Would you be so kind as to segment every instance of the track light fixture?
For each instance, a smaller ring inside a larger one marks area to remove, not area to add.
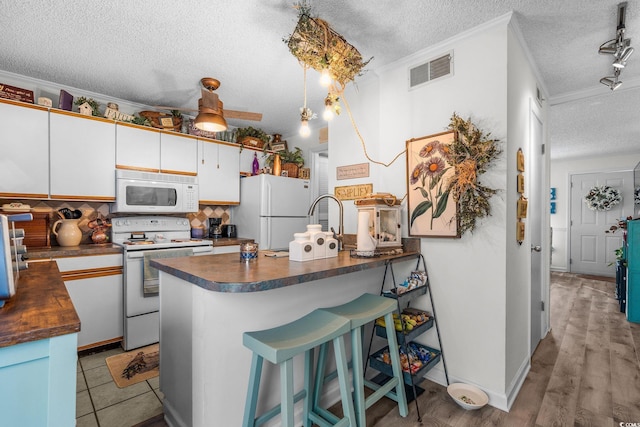
[[[626,65],[628,59],[635,50],[630,45],[631,40],[624,37],[627,2],[618,3],[618,17],[616,33],[616,38],[603,43],[599,48],[599,54],[609,54],[614,56],[614,61],[612,65],[614,70],[614,75],[601,78],[599,82],[613,90],[619,88],[622,83],[619,79],[620,72]]]
[[[600,83],[604,84],[604,85],[609,87],[612,91],[617,89],[621,86],[622,82],[622,81],[619,80],[620,69],[616,68],[614,70],[614,75],[612,76],[604,77],[600,79]]]

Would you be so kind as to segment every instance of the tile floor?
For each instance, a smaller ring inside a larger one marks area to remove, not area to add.
[[[131,427],[156,415],[162,413],[162,401],[163,395],[159,389],[159,376],[121,389],[116,386],[107,367],[105,359],[110,356],[124,352],[121,348],[116,348],[89,355],[80,355],[78,360],[77,375],[76,427]]]

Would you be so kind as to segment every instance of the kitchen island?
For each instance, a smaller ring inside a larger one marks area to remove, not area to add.
[[[76,351],[80,320],[72,303],[55,262],[43,262],[28,266],[28,270],[21,271],[15,294],[0,310],[0,412],[2,419],[0,426],[71,426],[75,425],[77,355]]]
[[[409,271],[415,267],[419,250],[419,239],[403,239],[405,253],[371,258],[351,258],[349,252],[340,252],[338,257],[304,262],[291,261],[287,258],[271,258],[260,254],[256,262],[241,263],[238,254],[228,254],[153,260],[150,264],[160,270],[160,387],[164,395],[163,405],[166,421],[172,426],[241,426],[249,375],[251,352],[242,345],[242,334],[247,331],[271,328],[294,320],[317,308],[342,304],[364,293],[379,294],[386,264],[391,260]],[[276,366],[264,366],[258,413],[279,402],[279,372]],[[330,383],[325,391],[325,400],[331,403],[339,399],[337,384]],[[294,365],[295,372],[302,372],[302,358],[296,358]],[[296,391],[302,387],[302,375],[297,375],[295,382]],[[301,408],[298,404],[295,415],[300,418]]]

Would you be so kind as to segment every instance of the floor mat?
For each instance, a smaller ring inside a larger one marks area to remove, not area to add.
[[[121,388],[152,378],[159,375],[159,343],[153,345],[137,349],[117,355],[108,357],[106,363],[116,385]]]

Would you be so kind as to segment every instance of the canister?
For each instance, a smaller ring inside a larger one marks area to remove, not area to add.
[[[325,233],[326,237],[325,242],[326,258],[338,257],[338,240],[334,238],[334,234],[331,230]]]
[[[294,241],[289,242],[289,260],[294,261],[309,261],[314,259],[313,245],[309,237],[309,233],[294,233]]]
[[[326,258],[326,233],[321,230],[322,227],[321,224],[308,224],[307,227],[307,232],[309,235],[309,239],[312,243],[313,249],[313,259],[321,259]]]

